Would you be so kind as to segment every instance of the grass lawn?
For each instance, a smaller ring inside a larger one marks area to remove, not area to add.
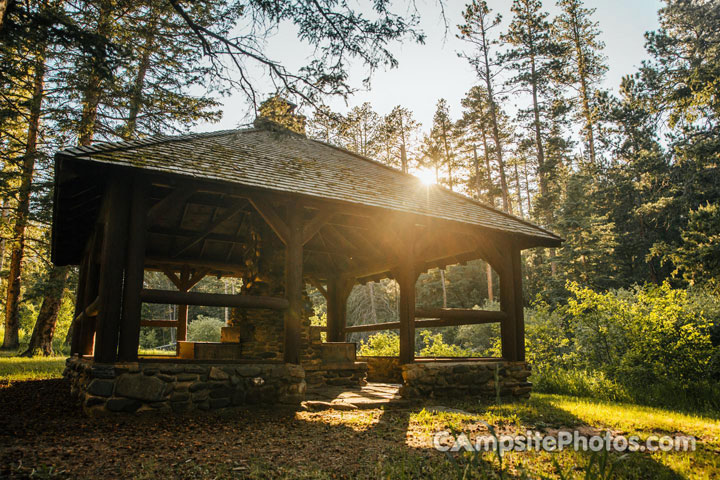
[[[483,453],[464,478],[635,478],[639,479],[720,478],[720,421],[716,418],[690,415],[662,409],[604,402],[558,395],[535,394],[527,401],[493,405],[466,399],[434,400],[400,409],[314,412],[259,407],[210,413],[178,414],[169,413],[93,419],[84,417],[69,395],[69,384],[57,378],[62,369],[63,359],[0,359],[2,377],[17,380],[0,384],[0,478],[35,476],[53,478],[238,478],[261,479],[292,478],[389,478],[410,479],[433,478],[462,479],[470,454],[455,454],[452,461],[431,446],[434,432],[449,429],[465,433],[471,438],[488,433],[482,421],[494,426],[499,434],[524,434],[528,429],[551,435],[559,429],[576,429],[587,435],[609,431],[614,435],[637,435],[644,440],[650,435],[685,435],[697,437],[697,451],[687,452],[610,454],[607,459],[614,471],[614,477],[587,476],[583,468],[602,457],[584,452],[506,452],[501,465],[494,453]],[[437,406],[460,409],[465,412],[438,412]]]
[[[44,357],[33,357],[31,358],[12,356],[5,352],[0,353],[0,382],[9,381],[60,378],[64,370],[66,357],[62,356]]]

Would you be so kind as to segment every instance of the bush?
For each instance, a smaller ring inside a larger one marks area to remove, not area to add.
[[[369,337],[367,342],[361,340],[360,344],[358,354],[362,356],[399,356],[399,337],[397,334],[390,332],[380,332]]]
[[[454,344],[448,344],[443,341],[443,337],[441,333],[434,334],[428,330],[424,330],[420,332],[423,344],[418,356],[427,357],[467,357],[472,356],[472,351],[464,349]]]
[[[706,311],[716,318],[720,310],[717,299],[700,291],[673,289],[668,283],[600,293],[569,282],[567,286],[573,297],[553,311],[545,304],[539,303],[527,311],[526,340],[527,359],[533,364],[533,380],[538,391],[586,396],[611,400],[625,399],[643,403],[692,409],[720,409],[720,388],[715,380],[720,376],[720,348],[712,343],[713,324],[704,316]]]
[[[462,348],[453,344],[448,344],[444,342],[442,334],[438,333],[433,334],[430,330],[424,330],[419,333],[423,343],[418,356],[431,357],[460,357],[471,356],[473,352]],[[399,336],[392,332],[380,332],[369,337],[367,342],[361,341],[360,344],[358,354],[362,356],[399,356]]]
[[[199,315],[196,319],[189,323],[187,336],[189,341],[204,342],[220,342],[220,329],[226,325],[224,321],[216,318]]]

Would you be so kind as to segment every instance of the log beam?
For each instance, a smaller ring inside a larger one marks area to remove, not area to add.
[[[345,327],[344,331],[347,333],[358,332],[376,331],[385,330],[396,330],[401,328],[401,322],[384,322],[382,323],[371,324],[363,325],[357,325]]]
[[[176,258],[202,241],[218,227],[227,221],[240,213],[244,209],[245,205],[244,201],[236,201],[233,205],[229,206],[225,213],[213,221],[200,233],[186,242],[171,255],[172,257]]]
[[[494,311],[456,308],[425,308],[423,309],[416,309],[415,314],[415,318],[426,318],[470,320],[485,320],[489,323],[495,322],[499,322],[507,318],[507,313],[500,311]]]
[[[334,211],[322,210],[316,213],[314,217],[303,225],[303,236],[302,241],[303,245],[310,241],[319,231],[332,217],[334,215]]]
[[[248,199],[253,206],[265,221],[277,235],[283,243],[287,244],[290,236],[290,228],[284,220],[280,216],[270,202],[262,198],[253,197]]]
[[[288,308],[288,301],[284,298],[261,296],[222,294],[195,292],[185,292],[164,290],[146,289],[142,289],[141,296],[142,301],[146,303],[179,305],[184,304],[188,305],[211,306],[237,308],[264,308],[278,310],[282,310]]]
[[[185,185],[178,185],[174,190],[149,209],[147,215],[147,223],[151,224],[158,220],[161,216],[174,207],[184,204],[197,190],[196,188]]]

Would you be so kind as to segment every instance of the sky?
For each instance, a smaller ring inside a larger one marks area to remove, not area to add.
[[[359,89],[346,103],[341,99],[329,99],[328,104],[333,110],[345,113],[352,107],[368,101],[379,114],[388,114],[395,105],[403,105],[411,110],[424,129],[429,129],[438,99],[444,98],[448,101],[452,118],[458,118],[461,113],[460,101],[471,87],[477,83],[475,73],[466,60],[458,56],[458,52],[468,49],[468,45],[455,37],[456,25],[462,23],[461,12],[466,2],[462,0],[444,0],[448,30],[435,0],[416,0],[421,17],[420,28],[427,36],[425,44],[421,45],[408,42],[396,45],[391,49],[399,62],[398,68],[374,72],[369,90],[361,85],[368,72],[359,64],[352,65],[350,72],[351,85]],[[646,57],[644,32],[658,28],[657,11],[662,5],[661,0],[586,0],[587,7],[596,9],[595,18],[599,23],[609,68],[604,81],[604,87],[616,93],[622,76],[634,72]],[[267,40],[266,49],[268,56],[290,67],[298,67],[306,63],[312,52],[310,48],[298,41],[293,24],[282,24],[274,35]],[[223,117],[219,123],[200,125],[198,129],[204,131],[235,128],[252,120],[245,97],[238,93],[223,99]],[[505,30],[510,20],[510,0],[487,0],[492,12],[502,14],[501,30]],[[553,17],[557,12],[554,0],[544,0],[545,6]],[[264,80],[259,74],[255,80],[261,84]],[[514,99],[510,98],[508,106],[513,107]]]

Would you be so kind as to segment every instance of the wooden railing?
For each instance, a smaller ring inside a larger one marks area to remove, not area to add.
[[[427,328],[479,324],[500,323],[508,318],[507,313],[500,311],[495,311],[468,309],[450,308],[427,308],[425,309],[416,309],[415,314],[415,327],[425,327]],[[385,322],[381,323],[349,326],[344,329],[345,333],[387,330],[395,330],[400,328],[400,322]]]

